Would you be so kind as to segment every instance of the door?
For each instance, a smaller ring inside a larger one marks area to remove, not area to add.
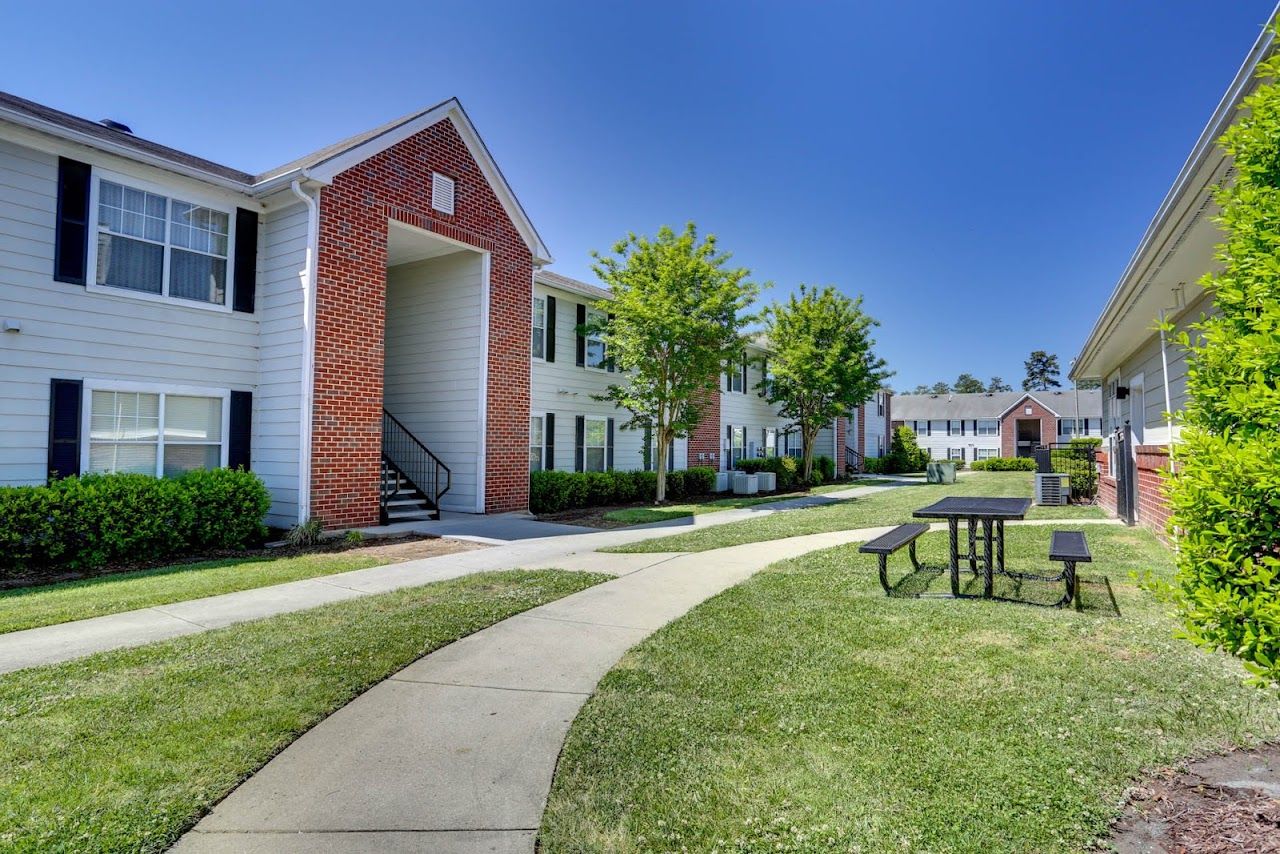
[[[1016,424],[1016,457],[1032,457],[1036,446],[1041,445],[1041,423],[1039,419],[1017,419]]]

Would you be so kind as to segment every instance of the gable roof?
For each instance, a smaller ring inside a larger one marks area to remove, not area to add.
[[[892,402],[892,418],[896,421],[921,420],[952,420],[999,419],[1026,399],[1031,398],[1057,417],[1075,417],[1077,393],[1081,417],[1096,418],[1101,416],[1101,392],[1097,389],[1084,390],[1061,390],[1045,392],[1027,392],[1023,391],[965,394],[927,395],[894,395]]]
[[[86,119],[0,91],[0,120],[123,156],[259,198],[284,186],[292,179],[311,180],[326,184],[341,172],[443,120],[451,121],[532,254],[536,266],[552,262],[551,255],[459,101],[455,97],[330,145],[256,176]]]
[[[559,274],[549,270],[540,269],[535,272],[535,282],[543,285],[578,294],[594,299],[612,300],[614,295],[607,289]]]

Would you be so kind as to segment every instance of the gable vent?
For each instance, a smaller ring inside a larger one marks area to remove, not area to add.
[[[455,205],[455,183],[453,179],[438,172],[432,172],[432,206],[434,210],[450,215],[454,215]]]

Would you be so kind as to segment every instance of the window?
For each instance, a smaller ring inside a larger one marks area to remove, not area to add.
[[[607,368],[607,360],[605,343],[600,335],[600,329],[607,323],[607,316],[601,312],[589,310],[586,316],[588,328],[592,330],[585,338],[585,363],[587,367],[603,370]]]
[[[227,212],[168,197],[104,179],[97,184],[96,285],[223,306],[226,301],[227,261],[230,250],[230,216]]]
[[[533,297],[532,316],[531,353],[532,358],[543,359],[545,351],[546,315],[546,299],[542,297]]]
[[[963,461],[965,458],[965,448],[948,448],[947,457],[950,460],[959,460]]]
[[[585,418],[584,423],[584,471],[602,472],[606,470],[607,425],[605,419]]]
[[[914,421],[913,423],[916,435],[919,437],[923,437],[929,435],[928,421]]]
[[[731,468],[745,456],[746,430],[744,426],[731,426],[729,429],[729,458],[731,462]]]
[[[990,448],[975,448],[974,460],[983,460],[996,458],[1000,455],[998,449]]]
[[[543,416],[531,416],[530,420],[529,441],[529,459],[530,471],[541,471],[544,467],[544,457],[545,437],[544,428],[545,422]]]
[[[884,415],[884,392],[878,392],[875,395],[876,413],[879,417]]]
[[[92,473],[131,472],[173,477],[195,469],[211,469],[225,464],[224,427],[225,397],[110,389],[91,389],[88,417],[88,458],[85,470]]]
[[[455,211],[455,180],[438,172],[432,172],[431,205],[434,210],[449,215],[453,215]]]
[[[744,356],[741,363],[727,366],[726,373],[728,380],[728,386],[730,391],[736,393],[746,393],[745,382],[746,365]]]
[[[765,457],[773,457],[777,455],[777,429],[765,428],[763,432],[763,452]]]
[[[986,420],[978,420],[976,423],[976,436],[995,436],[999,434],[999,421],[994,419],[988,419]]]
[[[963,420],[948,420],[947,435],[950,436],[965,436],[965,431]]]

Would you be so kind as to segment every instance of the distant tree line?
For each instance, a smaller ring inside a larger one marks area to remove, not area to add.
[[[1024,363],[1025,377],[1022,383],[1022,389],[1028,391],[1045,391],[1062,387],[1059,380],[1060,365],[1057,355],[1038,350],[1032,352]],[[952,384],[941,380],[931,385],[919,384],[908,393],[915,394],[948,394],[991,393],[1013,391],[1012,387],[999,376],[994,376],[985,384],[970,373],[961,373]],[[1100,381],[1096,380],[1080,380],[1075,387],[1082,389],[1092,389],[1100,387]]]

